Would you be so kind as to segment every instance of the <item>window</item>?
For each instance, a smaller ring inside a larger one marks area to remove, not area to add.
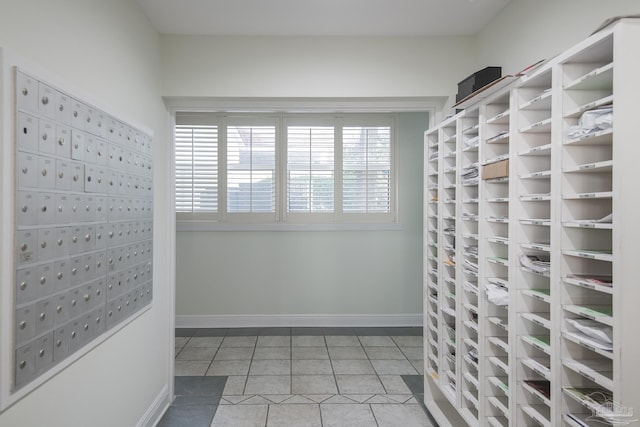
[[[276,171],[275,160],[275,126],[230,125],[226,127],[227,135],[227,211],[228,213],[275,212],[275,175]]]
[[[349,213],[389,213],[391,209],[391,136],[389,127],[351,126],[343,128],[343,211]]]
[[[334,179],[335,158],[334,153],[335,130],[333,126],[287,126],[287,213],[333,213],[335,200]]]
[[[330,116],[317,114],[295,115],[238,115],[206,113],[182,113],[176,115],[175,141],[176,169],[176,208],[178,221],[212,221],[222,223],[308,223],[394,223],[396,219],[394,160],[394,117],[387,114]]]
[[[177,125],[175,129],[175,179],[176,183],[175,202],[177,212],[217,212],[218,206],[218,131],[217,126]]]

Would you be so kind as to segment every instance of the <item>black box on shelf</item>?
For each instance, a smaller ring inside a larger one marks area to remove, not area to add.
[[[458,83],[458,92],[456,96],[456,102],[458,102],[477,90],[498,79],[501,77],[501,67],[497,66],[491,66],[476,72]]]

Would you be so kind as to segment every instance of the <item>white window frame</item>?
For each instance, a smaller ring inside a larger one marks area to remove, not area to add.
[[[218,127],[218,167],[217,212],[176,212],[177,223],[204,223],[226,225],[326,225],[355,224],[382,224],[391,225],[397,223],[397,185],[398,177],[396,164],[397,160],[397,130],[395,114],[315,114],[261,114],[188,113],[176,115],[176,125],[213,125]],[[342,195],[343,156],[342,145],[342,130],[343,126],[388,126],[391,130],[391,156],[390,173],[392,186],[391,190],[390,209],[388,213],[344,213]],[[228,193],[227,182],[228,174],[227,127],[232,125],[275,126],[276,139],[275,150],[275,212],[266,213],[256,212],[246,213],[228,212],[227,197]],[[287,134],[288,126],[334,126],[334,212],[330,213],[287,212],[287,177],[288,173],[287,156]]]
[[[170,129],[172,135],[177,115],[198,113],[213,116],[222,116],[239,112],[272,113],[283,112],[292,117],[298,113],[313,113],[317,115],[325,114],[334,118],[343,114],[364,116],[374,113],[382,113],[396,117],[399,112],[424,112],[428,114],[429,122],[426,127],[431,127],[440,119],[442,105],[447,101],[447,97],[406,97],[384,98],[232,98],[206,97],[163,97],[172,119]],[[395,215],[395,221],[391,223],[361,220],[353,217],[342,222],[302,222],[296,223],[291,220],[271,223],[233,223],[221,221],[218,214],[208,218],[200,213],[189,216],[181,213],[177,216],[177,231],[197,232],[202,231],[337,231],[400,230],[402,226],[398,198],[400,182],[397,166],[399,145],[398,132],[398,123],[396,118],[394,129],[393,160],[393,211]],[[286,191],[280,178],[277,192]],[[278,194],[278,204],[284,203]],[[219,206],[227,201],[218,200]],[[220,163],[227,160],[219,156]],[[173,156],[173,141],[170,142]],[[224,194],[219,188],[219,194]]]

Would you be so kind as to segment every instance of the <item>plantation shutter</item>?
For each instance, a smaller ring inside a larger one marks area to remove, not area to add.
[[[218,127],[202,125],[176,125],[175,130],[175,195],[176,211],[189,213],[202,212],[218,212]]]
[[[332,213],[334,209],[334,135],[335,131],[333,126],[287,126],[287,212],[294,213]]]
[[[390,213],[392,208],[391,201],[391,167],[392,161],[391,138],[391,128],[387,126],[345,126],[343,132],[343,213]]]
[[[245,125],[227,125],[227,213],[250,213],[257,212],[270,213],[275,212],[275,192],[276,184],[275,180],[276,164],[276,128],[272,125],[265,126]]]

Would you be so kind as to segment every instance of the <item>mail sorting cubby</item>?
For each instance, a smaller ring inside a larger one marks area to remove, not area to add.
[[[621,90],[614,79],[614,34],[610,34],[587,49],[567,58],[559,67],[562,92],[562,115],[561,244],[562,251],[560,276],[562,281],[560,301],[562,312],[561,326],[562,330],[561,362],[562,368],[562,414],[568,425],[581,425],[588,422],[596,404],[617,399],[614,373],[621,346],[613,347],[614,323],[614,288],[625,283],[614,275],[614,257],[621,255],[613,250],[620,247],[614,243],[613,230],[621,225],[613,222],[613,209],[621,209],[614,196],[614,169],[620,162],[619,154],[624,153],[623,147],[616,144],[629,144],[629,139],[614,139],[616,114]]]
[[[481,304],[481,333],[484,337],[484,344],[480,353],[481,370],[484,374],[482,385],[486,401],[484,415],[486,419],[480,424],[489,423],[495,426],[508,425],[509,413],[512,404],[509,393],[512,377],[511,345],[508,332],[512,327],[509,308],[511,271],[509,267],[510,233],[510,223],[509,216],[511,183],[510,168],[510,136],[509,129],[511,115],[509,93],[506,88],[489,97],[480,108],[482,121],[479,158],[481,163],[482,178],[480,183],[481,219],[479,257]]]
[[[152,149],[150,136],[16,68],[15,74],[16,120],[16,203],[15,239],[14,391],[22,388],[149,303],[152,298],[153,206]]]
[[[478,241],[466,239],[462,236],[478,235],[479,204],[478,199],[479,163],[478,159],[479,141],[479,112],[476,108],[466,110],[458,117],[459,162],[458,209],[457,207],[458,241],[463,243],[458,246],[457,268],[459,304],[458,313],[458,343],[462,415],[472,422],[477,422],[479,415],[479,374],[477,365],[469,355],[477,354],[479,346],[479,334],[478,319],[479,315],[478,298]]]
[[[507,254],[509,230],[506,222],[509,205],[509,179],[508,170],[482,177],[479,189],[480,215],[479,240],[479,308],[480,312],[479,329],[481,346],[479,355],[481,378],[480,377],[481,399],[483,405],[481,425],[487,422],[495,426],[506,425],[507,416],[503,414],[508,410],[509,404],[506,398],[509,388],[509,376],[506,370],[510,363],[506,356],[509,352],[507,332],[509,327],[508,311],[503,301],[487,297],[498,292],[502,294],[507,291],[508,273],[498,259],[509,259]],[[510,113],[508,92],[504,89],[486,99],[486,104],[480,105],[480,136],[479,159],[482,170],[485,165],[500,162],[507,162],[509,154],[509,129]]]
[[[442,284],[440,315],[441,331],[442,335],[440,339],[441,365],[440,381],[447,397],[455,402],[457,398],[457,356],[456,347],[458,338],[457,329],[457,321],[456,240],[456,230],[457,182],[457,152],[458,148],[457,133],[457,117],[454,116],[443,123],[440,129],[440,152],[441,160],[440,167],[442,171],[440,176],[442,196],[440,208],[441,227],[439,239],[441,248],[439,267]]]
[[[478,102],[480,114],[480,162],[494,172],[479,181],[479,328],[480,426],[555,426],[588,427],[636,423],[640,398],[637,367],[640,354],[638,339],[637,237],[640,233],[640,205],[637,196],[639,145],[634,143],[637,132],[637,95],[640,91],[640,58],[633,54],[640,38],[640,19],[624,19],[605,28],[520,79],[508,88],[508,97],[498,92]],[[425,403],[441,425],[477,425],[467,414],[462,398],[446,401],[438,394],[445,385],[426,376]],[[509,169],[495,166],[502,156],[509,156]],[[500,237],[508,237],[507,249],[501,252]],[[458,290],[466,284],[458,276]],[[499,140],[508,140],[508,146],[500,147]],[[502,291],[490,294],[487,289]]]
[[[553,99],[551,67],[544,67],[536,72],[524,78],[512,92],[513,101],[516,111],[513,117],[514,127],[512,138],[514,185],[517,196],[513,202],[515,269],[512,282],[515,293],[516,369],[517,383],[515,392],[519,403],[516,409],[515,425],[535,425],[550,426],[552,421],[551,374],[551,356],[556,347],[552,340],[551,277],[551,255],[553,214],[552,201],[553,197],[552,182],[557,174],[552,174],[552,160],[556,155],[552,149],[552,109]]]
[[[425,194],[424,199],[426,203],[424,231],[424,252],[426,259],[424,263],[424,312],[428,314],[425,320],[423,329],[425,349],[426,371],[434,380],[438,379],[440,363],[439,358],[440,352],[438,347],[440,342],[439,301],[440,290],[439,267],[439,248],[438,244],[439,222],[438,208],[439,202],[439,134],[439,129],[435,128],[425,134],[424,148],[426,169],[425,178]]]

